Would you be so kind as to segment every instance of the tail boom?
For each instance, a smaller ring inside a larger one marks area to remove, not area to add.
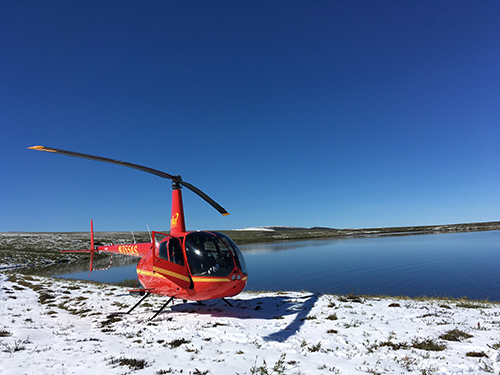
[[[93,222],[91,219],[91,238],[90,249],[76,250],[63,250],[59,252],[64,253],[90,253],[90,264],[89,277],[93,269],[93,264],[94,256],[95,252],[106,252],[110,253],[126,255],[131,256],[142,257],[148,253],[152,248],[152,242],[142,243],[127,244],[115,245],[101,246],[95,247],[94,242]]]

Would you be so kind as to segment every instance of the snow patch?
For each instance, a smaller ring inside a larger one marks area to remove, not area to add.
[[[267,231],[286,230],[302,230],[306,228],[287,226],[260,226],[258,227],[252,227],[240,229],[233,229],[236,231]]]
[[[126,294],[126,288],[75,281],[20,275],[0,275],[0,374],[69,374],[96,373],[116,374],[131,373],[154,375],[159,373],[184,374],[340,374],[373,373],[415,374],[430,373],[442,375],[500,373],[500,304],[445,300],[420,301],[391,298],[367,298],[356,296],[319,295],[304,292],[244,293],[230,299],[232,307],[219,300],[207,301],[202,305],[179,301],[150,322],[149,318],[167,299],[153,295],[129,315],[115,314],[127,310],[139,300]],[[459,330],[473,336],[457,341],[447,341],[441,337],[452,330]],[[414,347],[423,343],[444,347],[440,352]]]

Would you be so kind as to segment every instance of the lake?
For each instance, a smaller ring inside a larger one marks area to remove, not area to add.
[[[349,293],[416,296],[468,297],[474,299],[487,299],[500,302],[500,231],[381,237],[316,240],[239,246],[245,256],[249,271],[249,278],[246,290],[256,291],[301,290],[320,293],[345,294]],[[98,281],[113,282],[136,277],[135,265],[120,267],[112,267],[107,271],[93,272],[90,279]],[[87,279],[88,271],[59,276],[83,279]]]

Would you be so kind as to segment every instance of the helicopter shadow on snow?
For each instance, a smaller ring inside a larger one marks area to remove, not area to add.
[[[275,320],[279,321],[289,316],[294,315],[294,319],[279,331],[264,337],[265,340],[282,342],[286,340],[297,333],[308,318],[310,312],[319,298],[316,294],[298,295],[276,294],[268,296],[263,296],[257,295],[253,298],[245,299],[230,299],[231,307],[221,300],[217,300],[205,301],[202,305],[192,302],[170,306],[170,312],[188,313],[204,315],[210,315],[217,318],[258,319],[267,320]],[[159,316],[168,317],[169,312],[167,311]]]

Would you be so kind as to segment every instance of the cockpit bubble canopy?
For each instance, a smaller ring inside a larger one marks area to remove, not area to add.
[[[187,234],[185,241],[186,254],[191,272],[193,276],[207,276],[228,277],[233,271],[235,266],[245,275],[247,275],[247,267],[243,256],[240,250],[237,246],[230,238],[223,234],[218,232],[204,232],[200,231]]]

